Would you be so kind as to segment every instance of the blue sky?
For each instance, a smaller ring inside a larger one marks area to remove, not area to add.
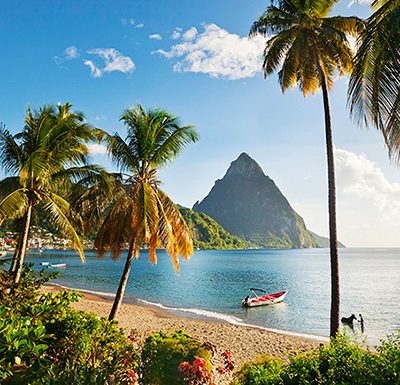
[[[230,163],[243,151],[257,160],[266,172],[277,184],[311,229],[321,234],[327,234],[326,195],[326,168],[321,94],[305,99],[297,89],[282,95],[275,75],[264,81],[259,69],[260,55],[264,42],[261,38],[249,42],[246,37],[251,24],[267,5],[266,1],[252,0],[186,1],[120,0],[116,1],[34,0],[20,2],[3,0],[0,27],[2,42],[0,109],[0,119],[13,133],[21,129],[26,106],[38,107],[46,103],[71,102],[76,110],[82,110],[92,123],[111,132],[125,132],[118,120],[123,109],[139,102],[146,107],[160,106],[181,117],[183,122],[196,125],[202,139],[190,147],[172,164],[160,172],[164,189],[176,202],[190,207],[207,194],[216,179],[222,177]],[[361,130],[350,121],[346,107],[347,79],[338,79],[331,95],[338,171],[338,219],[340,240],[351,246],[400,246],[398,215],[400,211],[400,179],[398,167],[390,163],[380,135],[376,132]],[[369,5],[363,3],[350,6],[347,0],[336,5],[334,13],[366,17],[370,12]],[[109,162],[103,154],[96,154],[94,160],[109,167]]]

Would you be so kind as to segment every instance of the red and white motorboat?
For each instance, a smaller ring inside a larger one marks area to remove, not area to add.
[[[268,294],[264,289],[251,288],[250,290],[254,296],[252,297],[248,296],[242,300],[242,305],[246,307],[253,307],[258,306],[275,304],[283,301],[289,291],[284,291]],[[257,292],[263,293],[263,295],[258,295]]]

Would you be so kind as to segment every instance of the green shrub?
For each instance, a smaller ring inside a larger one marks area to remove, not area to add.
[[[390,337],[378,347],[378,352],[372,352],[345,336],[339,336],[323,347],[318,350],[305,353],[289,358],[289,362],[285,363],[281,360],[263,356],[254,362],[247,363],[235,374],[232,385],[384,385],[400,385],[400,333]]]
[[[49,363],[45,357],[45,353],[48,347],[46,343],[49,338],[45,328],[40,320],[33,321],[28,317],[17,317],[9,315],[6,307],[0,306],[0,379],[4,379],[13,375],[13,371],[17,371],[25,366],[30,367],[32,371],[36,372]]]
[[[256,385],[270,385],[281,384],[282,382],[281,376],[283,367],[283,361],[266,355],[262,355],[253,362],[245,363],[242,367],[239,372],[235,373],[235,378],[232,384],[239,385],[243,384]]]
[[[142,349],[140,373],[141,373],[141,383],[144,385],[176,385],[185,384],[184,378],[178,369],[179,365],[183,362],[193,362],[198,357],[205,359],[207,370],[211,370],[211,352],[198,341],[189,336],[182,331],[178,331],[168,335],[161,333],[156,333],[147,338]]]
[[[57,362],[62,362],[65,366],[57,374],[58,380],[54,384],[70,383],[75,384],[104,384],[112,378],[117,384],[127,370],[137,370],[138,364],[138,356],[133,346],[126,337],[122,329],[117,328],[115,323],[111,323],[107,320],[85,312],[70,311],[67,316],[49,328],[57,340],[57,344],[53,347],[52,354]]]
[[[373,378],[376,384],[400,384],[400,331],[388,337],[385,341],[384,340],[378,349],[379,354],[375,357],[374,361],[374,365]],[[384,378],[384,381],[379,380]]]
[[[0,308],[0,383],[5,384],[57,385],[68,384],[80,385],[115,384],[127,384],[132,370],[136,370],[138,365],[138,356],[133,346],[116,324],[86,312],[78,312],[71,308],[71,303],[77,301],[80,296],[77,292],[42,293],[38,290],[43,283],[48,281],[49,277],[44,273],[34,273],[28,264],[25,269],[19,286],[14,287],[5,271],[0,272],[4,279],[0,288],[2,304]]]

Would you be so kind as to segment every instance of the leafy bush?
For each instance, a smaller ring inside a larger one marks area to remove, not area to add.
[[[205,347],[198,341],[189,336],[182,331],[178,331],[168,335],[161,332],[154,334],[147,338],[142,349],[140,373],[141,373],[141,383],[144,385],[179,385],[187,383],[183,375],[178,369],[183,362],[193,362],[199,358],[205,360],[205,369],[211,372],[211,351]]]
[[[400,332],[398,332],[388,337],[386,341],[383,341],[381,345],[378,349],[379,354],[374,358],[374,369],[371,375],[374,381],[370,383],[379,384],[400,384]],[[380,380],[384,378],[384,381]]]
[[[49,329],[58,341],[51,352],[56,362],[61,362],[66,365],[58,374],[58,380],[54,384],[70,383],[75,384],[87,384],[90,377],[93,384],[106,384],[112,377],[118,384],[126,371],[131,370],[137,370],[138,364],[138,356],[133,346],[126,337],[122,329],[117,328],[115,324],[103,318],[99,319],[92,313],[70,311],[65,318],[52,325]]]
[[[7,307],[1,306],[0,309],[0,380],[13,375],[13,371],[19,369],[22,365],[29,366],[34,371],[38,371],[42,367],[46,366],[48,362],[45,357],[45,352],[49,346],[46,343],[49,338],[45,328],[40,320],[33,321],[28,317],[18,318],[8,314]]]
[[[131,379],[138,365],[138,356],[133,346],[125,336],[123,330],[107,320],[98,318],[93,314],[73,310],[69,304],[77,301],[80,295],[75,292],[62,291],[56,294],[49,293],[43,294],[38,290],[42,284],[52,277],[42,272],[38,274],[33,272],[29,264],[25,269],[19,286],[14,288],[5,271],[0,272],[3,279],[0,291],[2,305],[0,309],[0,383],[5,384],[47,384],[51,385],[72,384],[76,385],[105,384],[132,384]]]
[[[282,360],[278,359],[266,355],[262,355],[253,362],[249,362],[245,363],[242,367],[234,376],[235,378],[232,384],[237,385],[269,385],[282,384],[282,378],[281,376],[284,364]]]
[[[385,384],[396,385],[400,384],[400,333],[389,338],[379,347],[378,352],[372,352],[344,336],[339,336],[323,347],[316,351],[312,351],[289,358],[289,362],[285,363],[279,359],[263,356],[256,361],[244,364],[240,371],[235,374],[235,378],[231,385],[327,385],[335,384],[340,385],[380,385]]]

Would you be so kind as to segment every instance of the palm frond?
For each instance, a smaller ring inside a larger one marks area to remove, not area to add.
[[[365,24],[364,20],[354,16],[343,17],[341,16],[335,16],[331,17],[323,18],[324,27],[328,27],[332,28],[337,31],[345,33],[353,37],[358,37],[365,29]]]
[[[175,123],[172,125],[167,125],[170,127],[162,129],[168,132],[168,135],[162,135],[166,137],[164,141],[157,145],[152,154],[150,160],[150,164],[154,167],[161,166],[167,162],[171,162],[186,146],[191,143],[195,143],[199,138],[196,130],[194,126],[186,125],[188,126],[180,126]],[[161,133],[158,134],[161,136]]]
[[[170,242],[162,245],[166,248],[167,253],[169,254],[175,270],[179,272],[179,257],[182,257],[188,260],[193,253],[193,245],[189,229],[178,208],[167,195],[162,191],[160,189],[158,194],[160,207],[162,207],[163,219],[163,229],[166,233],[166,238],[164,238]]]
[[[76,166],[70,167],[66,169],[63,169],[51,175],[51,180],[56,183],[59,181],[65,182],[63,181],[69,180],[74,183],[79,183],[83,181],[88,185],[91,185],[98,182],[99,180],[103,180],[111,176],[105,171],[103,167],[95,164],[89,164],[91,165]]]
[[[293,25],[295,15],[289,12],[282,8],[279,8],[271,4],[266,10],[253,24],[250,29],[249,36],[253,37],[259,34],[263,36],[274,35],[287,30]]]
[[[127,243],[135,240],[135,235],[132,230],[133,203],[131,197],[126,194],[123,194],[113,203],[97,233],[95,241],[95,248],[99,254],[100,257],[104,256],[105,252],[111,251],[114,259],[119,259],[121,252],[125,247]]]
[[[350,79],[348,95],[348,103],[351,115],[358,124],[376,128],[381,131],[389,150],[389,155],[397,161],[400,159],[400,145],[399,130],[400,112],[398,107],[400,90],[400,52],[398,48],[398,41],[400,41],[400,26],[398,21],[400,17],[400,4],[396,1],[385,2],[368,20],[366,28],[361,36],[359,48],[354,61],[354,70]]]
[[[0,225],[4,220],[19,217],[24,213],[28,205],[28,198],[26,192],[28,191],[24,188],[19,188],[9,193],[6,195],[1,197],[0,204]]]
[[[23,161],[23,156],[21,148],[16,141],[12,134],[6,129],[4,125],[0,124],[0,162],[3,169],[8,173],[16,173],[21,168]]]
[[[79,255],[82,261],[85,262],[85,257],[81,241],[75,229],[74,222],[78,219],[77,214],[72,211],[69,203],[59,195],[51,193],[43,198],[43,210],[50,222],[59,232],[61,236],[70,240],[73,248]]]
[[[157,204],[157,189],[154,189],[148,181],[141,180],[132,186],[131,195],[133,203],[133,211],[131,228],[134,238],[138,244],[149,244],[152,236],[157,235],[158,231],[159,214]]]
[[[113,136],[109,136],[105,139],[107,146],[108,153],[111,155],[113,161],[118,167],[122,172],[126,171],[135,172],[140,166],[138,157],[135,150],[129,147],[126,142],[122,139],[118,133],[115,133]]]

